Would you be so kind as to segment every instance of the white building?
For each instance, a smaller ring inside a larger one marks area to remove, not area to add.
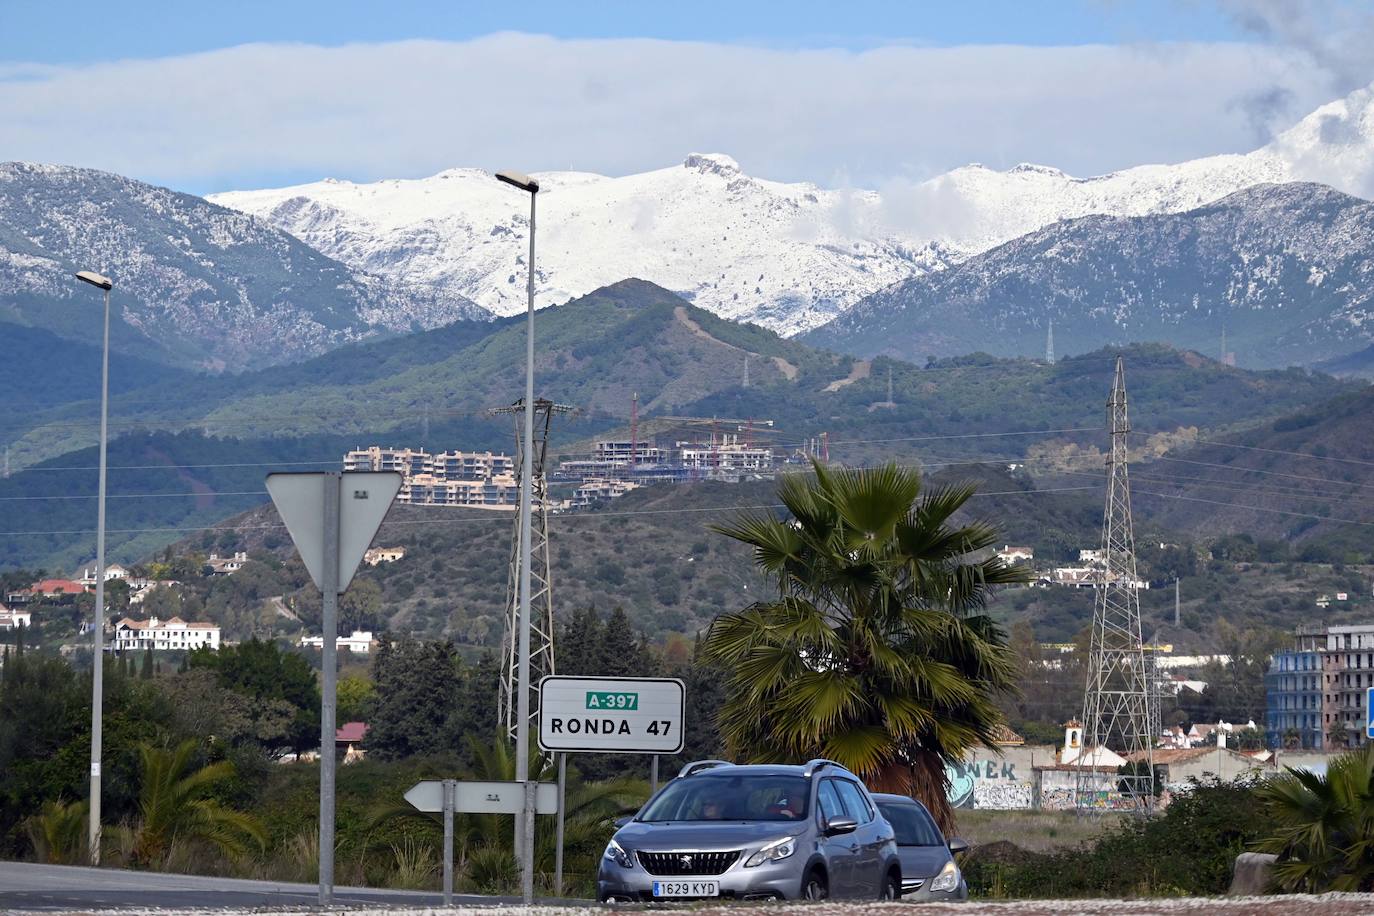
[[[111,564],[106,566],[104,580],[108,582],[129,577],[129,570],[119,564]],[[93,589],[97,581],[96,566],[83,569],[79,582],[89,589]]]
[[[248,556],[246,552],[237,552],[229,557],[221,557],[215,553],[210,554],[205,564],[210,570],[212,575],[229,575],[241,569],[248,561]]]
[[[357,654],[368,654],[374,642],[372,631],[353,631],[349,637],[336,637],[336,650],[347,650]],[[302,636],[298,645],[303,648],[310,648],[322,650],[324,640],[322,636]]]
[[[210,623],[187,623],[177,616],[164,621],[153,617],[144,622],[125,617],[115,625],[113,649],[120,652],[152,649],[156,651],[185,651],[207,647],[216,651],[220,646],[220,626]]]
[[[608,499],[615,499],[634,489],[638,488],[639,484],[615,479],[594,479],[585,481],[575,489],[571,503],[573,507],[584,508],[598,501]]]
[[[366,550],[364,556],[364,562],[371,566],[375,566],[381,563],[392,563],[404,558],[406,552],[403,547],[379,547]]]
[[[1019,561],[1032,561],[1034,558],[1034,550],[1030,547],[1006,545],[997,551],[996,555],[1006,563],[1013,564]]]
[[[0,630],[14,630],[21,626],[29,629],[32,625],[32,616],[30,611],[26,610],[8,608],[0,603]]]

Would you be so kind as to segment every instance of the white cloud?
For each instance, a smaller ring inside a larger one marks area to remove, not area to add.
[[[672,165],[693,149],[728,151],[753,175],[830,185],[841,175],[860,187],[922,177],[974,160],[1001,168],[1023,161],[1045,162],[1082,176],[1150,161],[1163,162],[1255,147],[1254,100],[1279,91],[1295,118],[1331,98],[1329,76],[1309,53],[1275,44],[1198,44],[1064,47],[974,46],[951,48],[887,47],[870,50],[790,50],[658,40],[569,40],[503,33],[465,42],[415,41],[341,46],[251,45],[180,57],[65,67],[0,63],[0,157],[93,166],[197,191],[327,175],[360,179],[418,176],[455,166],[579,169],[618,175]]]

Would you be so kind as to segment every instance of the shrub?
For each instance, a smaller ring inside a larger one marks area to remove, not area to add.
[[[1047,854],[1025,853],[1023,857],[983,856],[979,847],[970,854],[963,869],[971,892],[981,896],[1041,897],[1216,895],[1227,891],[1235,857],[1270,830],[1270,819],[1257,809],[1254,782],[1245,780],[1224,783],[1214,780],[1205,783],[1193,782],[1188,791],[1176,795],[1162,813],[1147,819],[1126,820],[1090,846]]]

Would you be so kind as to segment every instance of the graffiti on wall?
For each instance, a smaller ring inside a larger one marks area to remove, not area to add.
[[[977,759],[947,766],[946,773],[950,786],[948,796],[951,806],[958,808],[1010,809],[1030,808],[1032,803],[1032,791],[1029,779],[1019,774],[1015,762],[999,759]]]

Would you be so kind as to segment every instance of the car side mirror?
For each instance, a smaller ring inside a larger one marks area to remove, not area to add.
[[[970,847],[968,842],[960,838],[956,837],[948,840],[948,847],[952,855],[959,855],[968,851]]]
[[[613,824],[616,829],[620,829],[630,823],[634,819],[634,815],[624,815],[614,819]]]
[[[827,837],[853,833],[857,828],[858,824],[855,819],[847,817],[840,817],[828,820],[825,827],[825,834]]]

